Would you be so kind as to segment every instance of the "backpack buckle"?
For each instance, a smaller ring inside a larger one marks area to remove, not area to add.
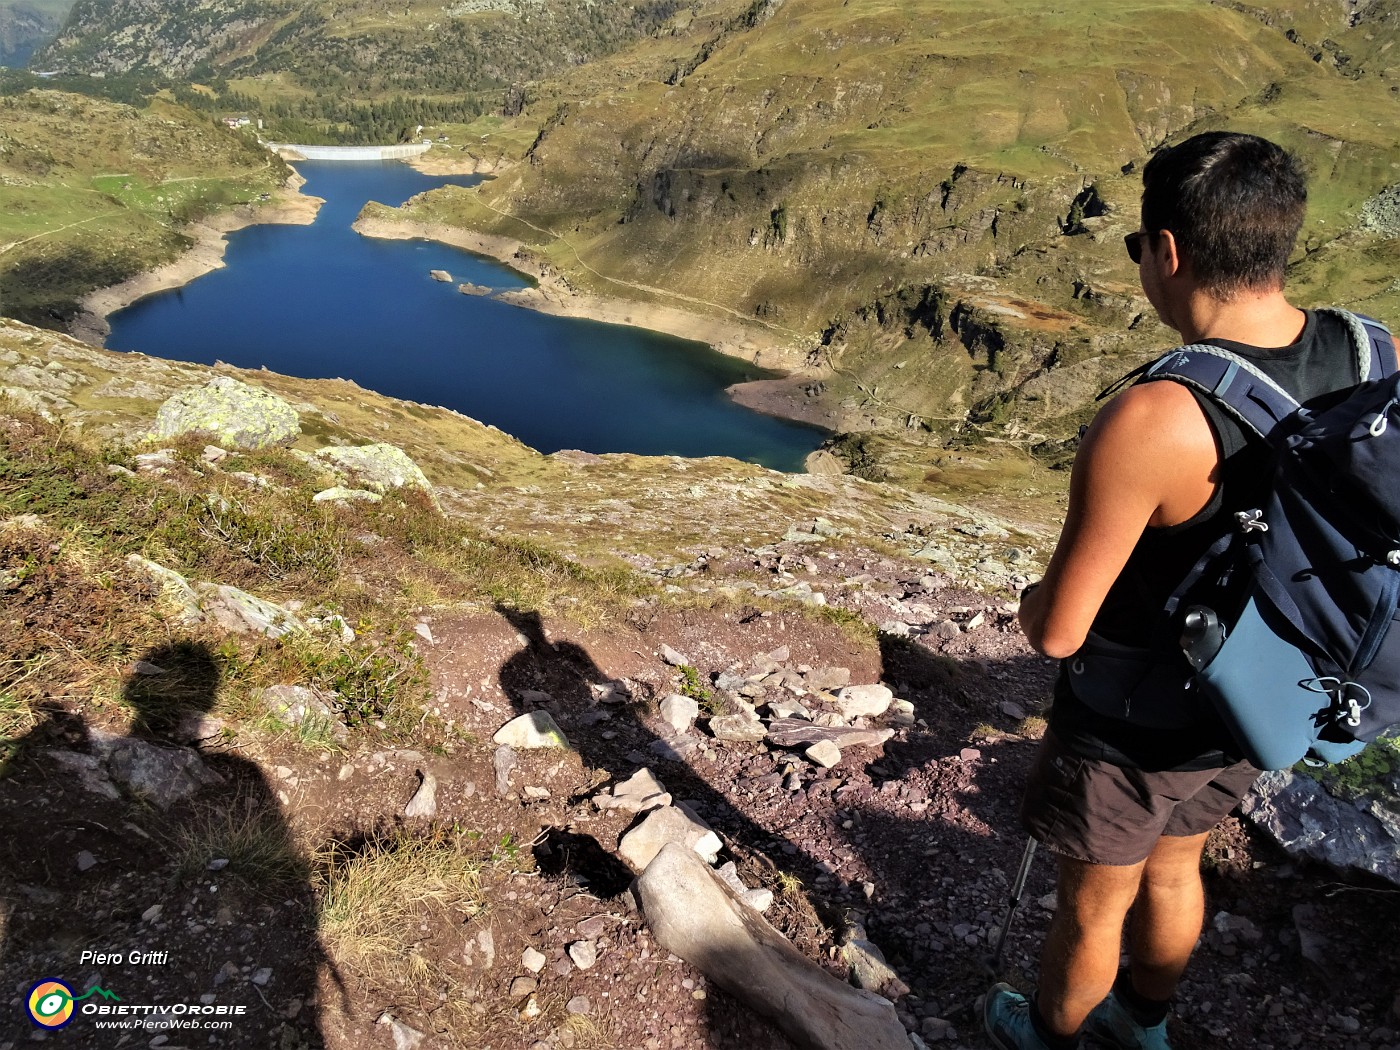
[[[1235,517],[1241,531],[1245,533],[1256,532],[1266,532],[1270,529],[1268,523],[1263,520],[1263,511],[1258,509],[1236,512]]]
[[[1341,722],[1352,730],[1361,726],[1361,713],[1371,706],[1372,698],[1368,690],[1358,683],[1347,682],[1342,685],[1342,694],[1341,699],[1345,712],[1341,718]]]

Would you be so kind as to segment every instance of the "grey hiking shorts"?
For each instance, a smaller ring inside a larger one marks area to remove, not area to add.
[[[1069,858],[1102,865],[1129,866],[1144,862],[1161,836],[1187,837],[1207,832],[1228,815],[1247,792],[1261,771],[1246,762],[1207,770],[1151,772],[1083,757],[1068,750],[1047,730],[1032,770],[1020,815],[1025,829],[1049,850]]]

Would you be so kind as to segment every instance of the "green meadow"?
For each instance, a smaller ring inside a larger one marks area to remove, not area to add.
[[[290,172],[280,160],[244,136],[234,134],[207,117],[158,101],[143,109],[53,91],[32,91],[0,98],[0,309],[7,315],[53,327],[72,319],[82,295],[174,259],[191,245],[187,226],[222,208],[257,200],[279,188]]]

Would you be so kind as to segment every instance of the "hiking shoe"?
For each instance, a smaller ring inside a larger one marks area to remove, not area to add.
[[[1115,993],[1111,993],[1088,1016],[1083,1031],[1085,1046],[1097,1050],[1172,1050],[1167,1037],[1165,1021],[1146,1029],[1136,1021]]]
[[[1030,1001],[1006,983],[997,983],[986,995],[983,1002],[983,1018],[986,1031],[992,1043],[1001,1050],[1049,1050],[1046,1044],[1035,1031],[1031,1019]]]

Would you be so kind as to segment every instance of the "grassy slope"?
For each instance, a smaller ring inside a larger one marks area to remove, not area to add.
[[[1316,173],[1307,244],[1318,252],[1297,268],[1300,293],[1391,313],[1400,303],[1388,284],[1394,249],[1376,236],[1337,236],[1354,225],[1360,204],[1396,179],[1395,100],[1379,75],[1344,76],[1323,43],[1355,40],[1379,51],[1394,34],[1384,22],[1349,28],[1342,3],[1258,3],[1243,11],[1193,0],[1150,3],[1109,0],[1057,6],[1013,0],[983,3],[795,0],[767,6],[714,1],[675,33],[536,89],[525,124],[540,130],[524,165],[473,192],[442,191],[412,206],[419,216],[492,230],[534,242],[571,280],[593,291],[639,295],[636,284],[678,290],[754,317],[774,338],[809,348],[826,331],[832,359],[850,377],[844,388],[877,415],[955,416],[1037,374],[1051,358],[1066,364],[1161,343],[1168,336],[1150,323],[1125,336],[1128,323],[1145,308],[1116,239],[1136,225],[1137,174],[1120,171],[1172,136],[1223,125],[1269,135],[1300,151]],[[1060,233],[1073,197],[1096,183],[1109,215],[1089,221],[1087,237]],[[870,307],[901,291],[931,288],[939,307],[933,322]],[[958,301],[969,309],[960,333],[948,322]]]
[[[189,576],[243,587],[276,602],[291,599],[341,615],[367,637],[343,645],[331,638],[296,638],[291,646],[197,631],[230,665],[229,713],[247,715],[251,690],[269,684],[348,674],[370,678],[407,667],[402,625],[422,607],[512,607],[594,623],[620,620],[638,596],[660,597],[659,585],[632,572],[634,561],[663,567],[690,562],[705,552],[776,543],[789,527],[822,517],[862,550],[914,524],[956,554],[965,570],[986,554],[982,543],[955,530],[977,516],[957,506],[846,478],[791,478],[732,460],[605,456],[584,462],[540,455],[499,431],[447,410],[389,399],[341,380],[303,380],[267,372],[207,367],[103,350],[11,320],[0,320],[0,592],[24,580],[31,554],[82,592],[71,600],[51,597],[45,615],[71,625],[83,673],[75,689],[93,689],[98,708],[122,702],[104,693],[143,645],[139,635],[161,632],[162,610],[123,562],[136,553]],[[336,481],[286,450],[238,451],[217,466],[202,458],[206,440],[198,435],[160,441],[146,436],[162,401],[217,374],[236,376],[287,400],[301,417],[300,451],[389,440],[407,452],[435,485],[437,503],[408,491],[375,504],[326,505],[311,497]],[[29,727],[44,697],[71,695],[56,677],[69,673],[44,640],[24,633],[18,613],[0,627],[0,779],[4,775],[5,739]],[[19,515],[35,515],[63,543],[11,544]],[[172,447],[177,466],[131,475],[138,452]],[[421,715],[424,683],[415,679],[393,724],[402,730]],[[998,543],[1024,547],[1044,541],[1042,526],[1027,521]],[[725,605],[726,588],[705,586],[677,601]],[[248,485],[248,471],[270,484]]]
[[[180,108],[158,103],[144,110],[55,92],[37,91],[0,99],[0,310],[5,314],[49,322],[69,312],[80,295],[172,259],[190,244],[181,227],[207,212],[276,189],[289,175],[285,164],[248,140]]]

